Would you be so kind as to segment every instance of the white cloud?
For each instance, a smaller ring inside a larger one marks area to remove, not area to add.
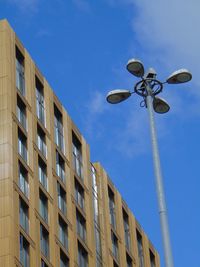
[[[169,69],[185,66],[191,69],[195,77],[198,73],[199,62],[200,58],[199,50],[200,44],[200,28],[197,26],[200,25],[200,18],[199,14],[200,4],[198,0],[185,1],[179,0],[171,0],[165,1],[151,0],[151,3],[147,0],[134,0],[133,2],[137,8],[137,14],[134,14],[133,22],[133,29],[136,35],[137,40],[145,51],[153,55],[148,57],[155,62],[160,61]]]

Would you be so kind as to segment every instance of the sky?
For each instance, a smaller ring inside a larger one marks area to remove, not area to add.
[[[196,0],[185,1],[177,0],[98,0],[94,1],[84,0],[0,0],[0,18],[7,18],[11,25],[41,71],[46,78],[87,141],[90,145],[92,161],[100,161],[147,234],[161,256],[161,266],[164,266],[164,261],[153,168],[151,145],[147,109],[140,107],[140,97],[135,94],[126,101],[118,105],[109,105],[105,99],[107,92],[114,89],[133,89],[138,79],[126,71],[126,63],[131,58],[141,59],[146,69],[153,66],[157,72],[157,78],[163,82],[174,71],[181,68],[188,68],[193,74],[193,80],[187,84],[173,85],[165,85],[161,96],[167,100],[171,108],[169,113],[163,115],[155,114],[162,169],[167,203],[171,240],[175,267],[200,267],[200,193],[200,180],[199,174],[200,158],[199,154],[200,142],[200,82],[198,78],[200,55],[199,51],[200,43],[200,2]]]

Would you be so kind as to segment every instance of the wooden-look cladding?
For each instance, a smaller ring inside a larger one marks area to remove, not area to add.
[[[93,197],[89,146],[71,119],[39,70],[6,20],[0,20],[0,27],[0,267],[20,267],[20,248],[19,237],[21,233],[29,243],[30,267],[40,267],[42,258],[49,267],[59,267],[60,249],[69,259],[69,267],[78,266],[77,253],[78,255],[78,241],[88,253],[88,267],[96,267],[96,250],[94,230],[94,219],[92,199]],[[119,258],[117,262],[119,267],[125,267],[127,254],[132,260],[133,267],[139,267],[136,233],[136,228],[142,234],[145,267],[150,267],[150,261],[149,250],[155,255],[156,267],[159,267],[159,256],[144,232],[138,225],[131,211],[123,200],[106,173],[99,163],[94,164],[97,176],[100,229],[102,252],[102,267],[112,267],[114,259],[112,252],[111,231],[115,234],[118,240]],[[15,58],[16,46],[24,58],[26,96],[21,95],[16,87]],[[82,146],[83,180],[78,177],[73,169],[72,146],[72,132],[76,135]],[[35,76],[43,86],[44,93],[46,122],[45,126],[40,123],[36,115]],[[64,137],[64,153],[56,146],[54,139],[54,104],[62,114]],[[23,200],[29,208],[29,233],[27,234],[19,224],[19,199]],[[26,198],[19,188],[18,183],[18,174],[19,162],[27,172],[29,187],[29,198]],[[40,223],[44,226],[49,233],[49,259],[44,258],[40,250]],[[78,237],[76,229],[76,209],[85,217],[87,237],[85,243]],[[68,239],[69,247],[67,251],[63,248],[58,235],[58,220],[59,216],[68,226]],[[57,182],[59,182],[66,192],[67,213],[66,217],[59,211],[57,202]],[[38,173],[38,156],[42,159],[47,166],[48,192],[39,184]],[[110,225],[109,214],[108,184],[115,197],[115,209],[117,226],[114,231]],[[26,163],[18,154],[18,131],[21,131],[27,140],[28,159]],[[59,151],[65,163],[66,183],[62,182],[56,174],[56,150]],[[85,208],[83,213],[77,205],[75,198],[75,180],[79,182],[84,190]],[[47,149],[47,159],[42,155],[37,146],[37,127],[41,127],[45,134]],[[27,129],[22,128],[17,118],[17,97],[26,107]],[[125,245],[122,207],[126,212],[129,219],[131,247],[128,252]],[[39,190],[43,193],[48,201],[48,224],[41,217],[39,211]]]

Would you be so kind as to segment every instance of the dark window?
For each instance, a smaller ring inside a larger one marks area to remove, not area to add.
[[[19,162],[19,187],[20,189],[28,199],[29,196],[29,190],[28,175],[27,171]]]
[[[123,210],[123,218],[124,230],[125,240],[125,244],[127,249],[130,250],[130,236],[129,221],[128,214],[126,213],[124,209]]]
[[[78,266],[81,267],[87,267],[88,265],[88,254],[86,250],[78,243]]]
[[[82,208],[80,209],[84,209],[84,190],[80,184],[76,181],[75,182],[75,195],[76,203]]]
[[[39,194],[39,212],[41,216],[47,224],[48,222],[48,199],[42,191],[40,189]]]
[[[29,209],[26,203],[20,198],[19,203],[20,207],[19,208],[20,220],[20,224],[24,230],[28,233],[29,231]]]
[[[131,258],[127,253],[126,256],[127,267],[132,267],[133,266],[132,263],[132,259]]]
[[[118,259],[118,240],[116,236],[113,232],[111,232],[111,236],[112,246],[112,251],[113,255],[117,261]]]
[[[23,158],[26,163],[27,161],[27,140],[25,135],[18,129],[18,152],[22,158]]]
[[[41,267],[48,267],[48,266],[42,259],[41,262]]]
[[[67,249],[68,249],[68,234],[67,225],[59,216],[59,239],[63,246]]]
[[[49,234],[48,232],[42,224],[40,224],[40,245],[41,251],[45,257],[49,258]]]
[[[17,116],[18,120],[25,130],[27,128],[26,123],[26,107],[24,103],[23,103],[19,97],[17,97]]]
[[[144,267],[144,259],[143,248],[142,239],[142,235],[138,232],[140,231],[136,230],[137,242],[138,251],[139,261],[139,267]]]
[[[60,210],[61,210],[64,215],[66,215],[66,193],[65,191],[59,183],[57,181],[57,185],[58,201],[58,206]]]
[[[48,186],[47,173],[47,167],[45,163],[44,163],[42,159],[38,158],[38,169],[39,181],[46,190],[48,190]]]
[[[55,105],[54,106],[54,127],[55,137],[55,141],[56,145],[60,148],[63,153],[64,151],[64,143],[63,128],[62,119],[62,115],[61,113]]]
[[[36,92],[36,109],[37,117],[44,126],[45,126],[45,109],[44,92],[43,85],[41,83],[36,76],[35,80]]]
[[[113,259],[113,267],[119,267],[119,266]]]
[[[156,266],[155,261],[155,257],[154,253],[150,250],[149,249],[150,259],[150,265],[151,267],[155,267]]]
[[[28,267],[30,266],[29,253],[29,244],[27,240],[26,240],[22,234],[20,234],[20,263],[21,263],[23,267]]]
[[[65,179],[65,163],[63,159],[57,151],[56,152],[56,173],[61,179],[65,184],[66,177]]]
[[[74,133],[72,133],[72,138],[73,154],[73,165],[75,172],[78,176],[79,177],[82,179],[83,179],[83,175],[82,160],[82,153],[81,144],[77,137],[76,137]]]
[[[109,204],[110,220],[110,222],[114,229],[116,229],[116,220],[115,211],[115,207],[114,194],[112,190],[108,187]]]
[[[47,151],[46,140],[44,131],[38,126],[37,131],[37,144],[39,149],[45,158],[47,157]]]
[[[17,47],[16,48],[16,86],[17,88],[24,97],[25,95],[25,86],[24,69],[24,58],[23,56]]]
[[[69,267],[69,260],[67,256],[60,250],[60,267]]]
[[[83,241],[86,241],[86,222],[84,217],[77,211],[76,213],[76,217],[77,231],[78,234]]]

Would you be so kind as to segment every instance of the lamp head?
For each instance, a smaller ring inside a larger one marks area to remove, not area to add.
[[[144,79],[155,79],[157,74],[154,68],[149,68],[145,74],[144,77]]]
[[[127,70],[132,74],[137,77],[143,77],[144,73],[144,67],[141,61],[137,59],[130,59],[127,64]]]
[[[158,97],[154,97],[153,101],[153,105],[154,111],[160,114],[161,114],[165,113],[169,111],[170,107],[167,102],[163,99]]]
[[[190,81],[192,78],[192,74],[186,69],[181,69],[179,70],[178,70],[174,72],[168,77],[166,81],[168,82],[166,83],[173,84],[184,83]]]
[[[116,104],[121,102],[125,100],[129,97],[131,96],[131,92],[128,90],[120,89],[116,89],[118,90],[113,90],[108,93],[106,97],[106,100],[111,104]]]

